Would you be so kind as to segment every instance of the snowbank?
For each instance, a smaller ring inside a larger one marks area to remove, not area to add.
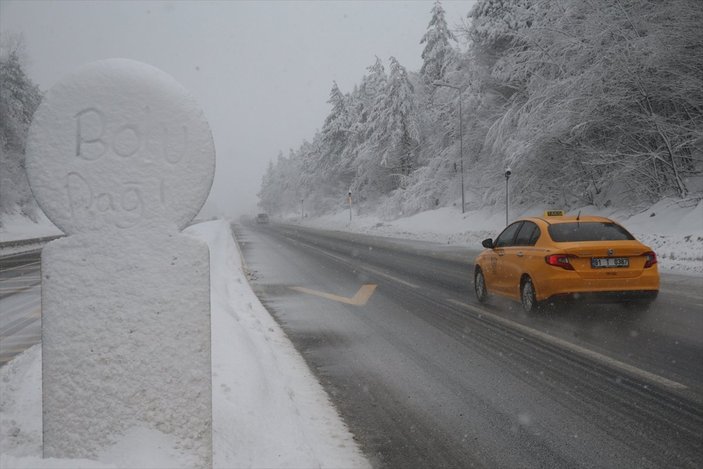
[[[460,245],[481,249],[481,241],[486,238],[495,238],[505,226],[505,207],[485,208],[464,213],[453,207],[444,207],[438,209],[419,213],[412,216],[391,221],[385,221],[374,215],[354,215],[350,224],[348,211],[342,211],[336,214],[305,220],[304,225],[318,228],[357,232],[382,236],[406,238]],[[654,249],[660,259],[660,271],[697,275],[703,275],[703,201],[691,207],[681,205],[678,200],[666,199],[645,210],[633,214],[626,210],[613,208],[597,208],[589,206],[573,210],[569,214],[576,215],[579,211],[583,214],[604,216],[620,222],[641,241]],[[547,207],[533,207],[528,209],[511,208],[510,221],[519,217],[541,215]],[[293,216],[287,221],[298,223],[300,218]]]
[[[4,214],[0,215],[0,243],[19,240],[38,238],[61,235],[63,234],[61,230],[48,220],[46,216],[38,210],[38,221],[34,222],[28,218],[20,214]]]
[[[251,290],[242,271],[240,257],[225,221],[215,221],[189,227],[185,233],[209,243],[211,257],[213,424],[214,468],[249,467],[365,467],[369,466],[319,384],[285,335]],[[169,435],[146,428],[135,428],[101,454],[97,461],[58,459],[41,459],[41,347],[37,344],[0,369],[0,465],[3,469],[22,468],[163,468],[188,467],[188,462],[179,458],[180,452]]]

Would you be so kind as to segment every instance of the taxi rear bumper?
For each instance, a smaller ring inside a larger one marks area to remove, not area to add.
[[[554,297],[559,297],[590,298],[594,301],[619,301],[650,300],[655,299],[659,289],[659,274],[656,268],[643,270],[640,276],[627,278],[617,278],[585,279],[575,272],[571,271],[555,272],[550,276],[546,276],[541,279],[533,279],[536,288],[537,300],[542,301]]]

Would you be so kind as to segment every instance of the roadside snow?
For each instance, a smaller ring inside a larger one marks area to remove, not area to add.
[[[6,214],[0,215],[0,243],[19,240],[47,237],[50,236],[63,235],[62,231],[49,221],[47,217],[38,210],[38,222],[34,222],[28,218],[20,214]]]
[[[374,235],[422,240],[482,249],[481,240],[488,238],[495,238],[505,226],[505,213],[500,207],[469,211],[463,214],[455,207],[445,207],[390,221],[383,220],[376,216],[358,215],[354,213],[350,223],[348,209],[332,215],[315,218],[305,219],[304,225],[318,228],[365,233]],[[622,209],[585,207],[569,211],[569,215],[576,215],[579,211],[583,214],[603,216],[613,219],[622,224],[641,241],[652,248],[657,253],[660,263],[660,271],[682,274],[703,275],[703,201],[692,207],[681,206],[677,200],[665,199],[647,209],[634,214]],[[511,221],[523,216],[541,216],[547,207],[534,207],[529,209],[511,209],[510,216]],[[290,216],[286,221],[292,223],[300,223],[299,216]]]
[[[267,467],[365,467],[369,466],[321,386],[312,375],[304,361],[249,287],[241,266],[240,257],[226,221],[215,221],[189,227],[184,232],[209,244],[211,265],[213,416],[214,468]],[[0,465],[3,469],[24,468],[163,468],[188,467],[188,461],[179,460],[180,451],[174,445],[171,436],[149,428],[134,428],[112,446],[103,451],[97,461],[70,459],[41,459],[41,346],[37,344],[0,369]]]

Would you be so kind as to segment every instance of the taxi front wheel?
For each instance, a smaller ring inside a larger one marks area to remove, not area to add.
[[[474,283],[474,287],[477,300],[481,303],[484,303],[487,299],[488,295],[485,282],[485,278],[480,268],[475,269]]]
[[[526,276],[523,280],[521,286],[521,303],[524,310],[528,313],[534,312],[538,308],[538,303],[536,297],[534,285],[530,277]]]

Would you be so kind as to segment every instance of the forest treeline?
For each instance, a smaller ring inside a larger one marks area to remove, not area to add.
[[[427,29],[419,40],[424,46],[420,71],[408,71],[393,56],[385,63],[377,57],[353,90],[343,92],[334,82],[329,96],[330,112],[313,138],[271,162],[263,179],[259,196],[261,209],[273,214],[300,213],[302,201],[305,212],[313,215],[337,211],[346,205],[349,190],[357,207],[390,219],[441,206],[460,204],[461,171],[463,166],[467,209],[504,201],[504,168],[511,167],[511,202],[568,208],[572,206],[651,203],[669,196],[694,203],[703,197],[703,9],[699,0],[478,0],[462,26],[449,28],[441,2],[435,2]]]
[[[410,72],[392,56],[386,62],[376,58],[354,89],[344,92],[333,83],[329,99],[331,110],[314,137],[271,162],[263,178],[259,196],[262,209],[271,213],[299,213],[302,199],[306,213],[320,214],[344,208],[351,190],[356,208],[390,218],[459,203],[462,168],[468,209],[504,201],[504,168],[511,167],[511,202],[559,206],[651,203],[668,196],[695,203],[703,198],[703,9],[700,0],[478,0],[461,26],[449,28],[440,1],[432,7],[427,30],[418,39],[423,46],[421,69]],[[39,214],[24,173],[24,148],[30,120],[41,99],[41,93],[22,68],[22,41],[7,37],[0,45],[0,214],[20,213],[33,219]]]
[[[40,90],[29,78],[24,71],[21,58],[23,48],[21,39],[14,37],[4,37],[0,43],[0,215],[18,213],[36,221],[39,210],[30,190],[25,171],[25,147],[27,134],[33,115],[41,100]],[[0,226],[2,226],[2,217],[0,217]]]

